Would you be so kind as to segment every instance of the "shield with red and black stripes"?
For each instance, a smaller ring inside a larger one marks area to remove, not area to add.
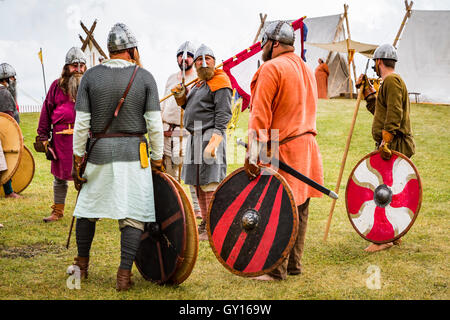
[[[171,278],[182,264],[185,252],[186,244],[186,228],[185,215],[183,203],[179,193],[176,187],[172,181],[165,173],[159,172],[153,172],[153,186],[156,218],[156,222],[152,223],[146,223],[139,248],[135,260],[136,266],[144,279],[160,284],[171,283]]]
[[[294,244],[298,230],[298,215],[291,189],[283,177],[269,168],[262,168],[262,174],[250,181],[243,168],[240,168],[229,175],[217,188],[209,207],[207,222],[207,230],[211,246],[218,260],[229,270],[233,273],[242,276],[257,276],[268,273],[278,266],[287,256]]]
[[[393,151],[390,160],[382,159],[379,152],[375,151],[365,156],[355,167],[350,175],[346,189],[346,205],[349,219],[352,225],[359,235],[370,242],[381,244],[395,241],[407,233],[415,221],[419,212],[422,200],[422,186],[419,174],[412,161],[399,152]]]

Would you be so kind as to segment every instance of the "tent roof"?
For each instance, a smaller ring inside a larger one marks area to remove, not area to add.
[[[378,45],[363,43],[352,40],[349,40],[349,48],[355,50],[355,52],[358,52],[369,58],[372,58],[374,52],[378,46]],[[341,40],[343,41],[328,43],[314,43],[306,42],[306,44],[321,48],[325,50],[336,52],[347,53],[347,40]]]

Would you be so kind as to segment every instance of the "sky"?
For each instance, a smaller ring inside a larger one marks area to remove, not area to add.
[[[38,57],[38,52],[42,47],[47,90],[53,81],[60,76],[67,51],[74,46],[82,46],[78,35],[86,36],[79,23],[81,19],[88,29],[97,18],[97,26],[94,32],[94,37],[107,54],[106,40],[110,29],[117,22],[125,23],[136,36],[143,66],[153,74],[156,80],[161,98],[168,76],[179,70],[176,61],[176,51],[184,41],[189,40],[197,46],[204,43],[214,51],[217,63],[230,57],[251,45],[260,24],[260,13],[267,14],[267,20],[294,20],[303,16],[316,17],[343,13],[345,4],[349,5],[348,13],[351,36],[353,40],[375,44],[392,43],[399,28],[405,13],[405,0],[314,0],[264,0],[254,1],[232,0],[223,1],[209,0],[167,0],[163,1],[149,0],[0,0],[0,13],[2,17],[2,32],[0,36],[0,63],[7,62],[15,68],[17,73],[18,99],[19,105],[41,104],[45,96],[42,67]],[[450,0],[414,0],[413,10],[450,10]],[[365,65],[358,64],[356,74],[362,73]]]

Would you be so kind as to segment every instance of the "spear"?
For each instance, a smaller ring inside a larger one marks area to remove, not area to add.
[[[357,98],[356,105],[354,110],[353,117],[349,133],[347,139],[344,153],[342,158],[340,170],[338,178],[336,185],[335,192],[337,195],[339,192],[340,186],[347,157],[356,120],[361,100],[363,99],[364,82],[367,81],[367,72],[370,60],[369,58],[366,65],[362,86],[360,86]],[[323,241],[326,241],[329,231],[334,210],[336,203],[336,199],[332,201],[332,203],[328,218]]]

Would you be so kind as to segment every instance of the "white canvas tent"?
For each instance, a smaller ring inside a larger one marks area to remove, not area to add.
[[[405,82],[409,92],[415,92],[420,94],[419,98],[419,102],[426,102],[450,104],[450,11],[434,11],[412,10],[411,15],[404,29],[403,33],[397,46],[398,52],[398,61],[396,67],[396,71],[401,75]]]

